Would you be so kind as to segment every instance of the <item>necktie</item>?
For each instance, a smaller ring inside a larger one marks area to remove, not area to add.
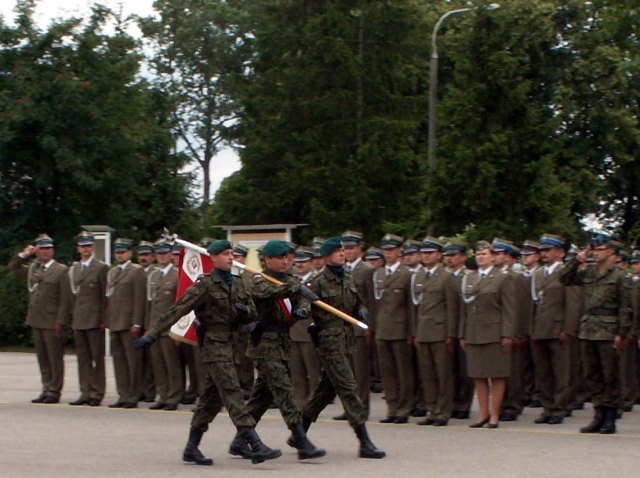
[[[390,276],[392,274],[392,270],[389,266],[389,268],[387,268],[387,276]]]

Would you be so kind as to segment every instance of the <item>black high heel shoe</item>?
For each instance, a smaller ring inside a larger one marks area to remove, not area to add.
[[[488,429],[497,429],[499,426],[499,424],[497,423],[489,423],[487,426]]]
[[[489,423],[490,417],[488,417],[483,420],[479,422],[469,425],[470,428],[482,428],[485,424]]]

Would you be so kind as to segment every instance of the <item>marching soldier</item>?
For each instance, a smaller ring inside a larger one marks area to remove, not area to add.
[[[360,443],[359,457],[377,459],[386,457],[385,452],[376,448],[369,438],[365,425],[367,418],[367,410],[357,395],[357,387],[347,355],[352,352],[354,343],[353,326],[323,309],[314,308],[313,313],[314,324],[311,330],[322,361],[322,376],[320,382],[308,404],[303,411],[303,424],[307,431],[311,423],[315,422],[324,408],[338,395],[341,401],[350,424],[354,429]],[[311,280],[311,288],[324,302],[348,314],[363,317],[363,306],[360,301],[357,290],[350,275],[344,270],[345,256],[340,237],[332,237],[323,244],[320,251],[325,260],[325,269]],[[290,446],[295,443],[295,435],[289,439]]]
[[[254,368],[252,360],[246,354],[249,342],[249,335],[247,331],[244,327],[240,327],[238,333],[238,338],[236,345],[235,363],[238,370],[238,376],[245,398],[249,397],[253,388],[254,380]],[[248,248],[240,244],[234,246],[233,251],[233,258],[235,262],[245,264],[249,252]],[[244,284],[246,289],[249,290],[252,282],[252,275],[245,270],[240,271],[238,267],[233,267],[232,273],[239,275]]]
[[[616,247],[609,236],[600,235],[591,240],[589,251],[581,251],[566,267],[561,273],[560,281],[566,285],[580,285],[584,288],[585,311],[580,321],[579,336],[586,385],[594,407],[594,417],[591,423],[581,429],[581,433],[595,433],[610,434],[616,432],[616,410],[622,406],[622,394],[620,380],[619,353],[625,348],[625,340],[632,328],[630,287],[623,271],[615,265],[616,255]],[[587,260],[587,252],[592,252],[596,265],[579,270],[579,265]]]
[[[10,270],[26,277],[29,294],[29,300],[26,323],[31,329],[41,375],[42,393],[31,402],[50,404],[59,402],[64,380],[64,329],[69,321],[71,302],[71,295],[67,271],[67,267],[54,260],[54,244],[52,238],[44,233],[36,238],[34,243],[26,247],[9,264]],[[34,254],[37,260],[27,265],[28,261]]]
[[[114,244],[114,249],[117,265],[109,270],[107,281],[106,295],[108,299],[107,306],[107,327],[110,331],[110,338],[118,397],[117,401],[109,405],[110,408],[136,408],[141,392],[139,363],[140,364],[139,352],[133,348],[133,341],[141,336],[146,313],[146,277],[142,267],[131,262],[132,252],[132,240],[123,238],[117,238]]]
[[[214,267],[212,273],[201,276],[185,293],[180,300],[163,315],[145,336],[135,342],[136,348],[148,348],[179,319],[194,310],[203,327],[201,338],[202,343],[201,358],[206,370],[204,386],[191,421],[188,441],[183,453],[183,461],[203,465],[213,465],[213,460],[204,456],[198,447],[204,434],[224,405],[241,438],[249,447],[248,456],[255,464],[281,456],[280,450],[271,449],[262,443],[255,430],[255,420],[249,413],[243,399],[234,364],[234,351],[235,335],[239,326],[251,322],[255,317],[255,307],[241,280],[231,274],[233,259],[231,242],[224,240],[210,242],[208,251],[212,258]]]
[[[105,337],[106,285],[109,266],[95,258],[95,244],[94,237],[86,231],[82,231],[78,236],[76,242],[80,260],[74,263],[69,269],[70,288],[74,298],[72,310],[72,327],[74,335],[78,366],[79,386],[81,394],[77,400],[70,402],[70,405],[84,405],[99,406],[105,394],[106,385],[105,364]]]

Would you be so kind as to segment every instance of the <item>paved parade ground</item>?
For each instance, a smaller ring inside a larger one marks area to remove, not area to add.
[[[406,425],[382,424],[376,422],[386,414],[381,394],[372,394],[372,413],[369,432],[374,443],[388,454],[384,460],[366,460],[357,458],[357,440],[346,422],[336,422],[330,418],[342,412],[338,402],[327,408],[308,436],[317,446],[327,449],[327,455],[319,460],[298,461],[295,452],[285,444],[288,432],[277,410],[270,410],[256,428],[267,445],[283,449],[283,457],[257,465],[227,454],[228,445],[235,432],[227,415],[222,412],[204,437],[200,449],[215,460],[213,468],[182,464],[180,455],[186,442],[192,407],[183,406],[177,411],[150,411],[147,403],[136,409],[110,409],[105,405],[115,401],[112,363],[108,358],[107,396],[101,407],[72,407],[67,403],[79,397],[75,355],[65,355],[66,377],[61,403],[54,405],[31,404],[30,400],[40,393],[38,371],[35,354],[6,352],[0,355],[0,478],[52,477],[56,478],[89,477],[245,477],[250,473],[256,477],[373,477],[579,477],[638,476],[640,465],[640,410],[626,414],[618,423],[618,435],[581,435],[577,429],[589,421],[591,410],[577,411],[561,425],[536,425],[532,423],[540,410],[528,408],[517,422],[501,423],[497,430],[467,428],[477,415],[468,420],[450,420],[449,426],[436,428],[415,425],[416,419]]]

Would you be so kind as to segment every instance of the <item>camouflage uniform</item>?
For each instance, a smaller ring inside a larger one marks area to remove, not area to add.
[[[604,275],[599,275],[597,267],[590,267],[578,271],[579,261],[574,259],[567,266],[560,279],[566,285],[581,285],[584,289],[585,311],[580,321],[579,336],[586,384],[594,407],[608,407],[617,408],[622,405],[619,362],[619,357],[613,343],[616,336],[627,337],[631,328],[631,299],[629,283],[626,279],[624,271],[615,265],[611,266]]]
[[[155,339],[169,328],[183,316],[194,310],[203,327],[202,335],[203,339],[200,356],[206,371],[204,386],[191,422],[192,429],[205,432],[224,404],[232,421],[240,434],[255,427],[255,421],[248,411],[243,399],[234,362],[234,346],[239,324],[251,322],[255,317],[255,307],[241,280],[234,276],[232,285],[228,285],[216,271],[201,277],[167,313],[162,316],[148,334]],[[238,302],[243,304],[246,311],[240,311],[237,307]]]
[[[304,421],[315,422],[322,411],[335,397],[337,393],[342,403],[348,420],[354,428],[365,423],[367,418],[367,411],[357,393],[357,386],[348,357],[355,349],[355,340],[353,326],[323,309],[313,308],[313,317],[317,332],[316,346],[322,362],[322,371],[320,381],[312,397],[303,412]],[[342,281],[326,266],[323,271],[311,280],[310,287],[320,298],[324,302],[350,315],[355,315],[361,306],[356,287],[350,275],[346,275]]]

